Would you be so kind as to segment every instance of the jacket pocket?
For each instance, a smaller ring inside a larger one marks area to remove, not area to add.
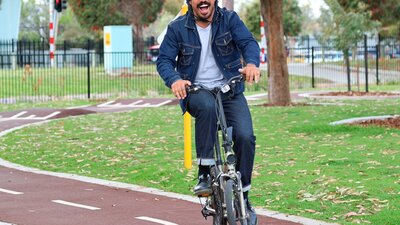
[[[234,49],[234,45],[232,40],[232,36],[230,32],[227,32],[217,37],[215,42],[218,50],[219,52],[222,56],[226,56],[232,53]]]
[[[241,67],[242,69],[242,61],[239,59],[237,59],[231,62],[226,64],[225,67],[228,71],[236,73],[240,73],[238,71]]]
[[[186,66],[190,65],[192,63],[193,57],[195,50],[194,46],[191,46],[186,44],[180,43],[179,46],[179,55],[178,60],[180,65]]]

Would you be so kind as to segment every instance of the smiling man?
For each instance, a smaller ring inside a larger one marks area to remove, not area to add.
[[[209,180],[210,166],[215,165],[213,147],[215,142],[217,130],[217,120],[213,90],[224,85],[231,78],[242,73],[248,83],[258,82],[260,76],[259,63],[259,57],[260,49],[257,42],[236,13],[219,7],[217,0],[186,0],[190,10],[186,15],[179,17],[168,25],[168,29],[160,48],[160,53],[157,60],[157,69],[161,77],[177,98],[181,100],[181,105],[183,112],[189,112],[195,119],[195,136],[197,159],[199,170],[199,182],[194,188],[194,195],[200,195],[208,194],[212,191]],[[233,148],[237,159],[236,168],[241,174],[245,201],[247,205],[248,225],[257,225],[257,219],[256,214],[249,201],[248,194],[251,187],[251,177],[254,163],[256,138],[254,134],[251,116],[244,94],[244,83],[237,84],[232,97],[223,94],[222,98],[224,110],[228,125],[233,127]],[[195,82],[210,89],[187,95],[186,87]]]

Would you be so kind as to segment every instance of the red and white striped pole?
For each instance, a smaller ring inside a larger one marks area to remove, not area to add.
[[[267,60],[267,54],[266,50],[267,42],[265,33],[264,24],[263,18],[261,14],[260,17],[260,28],[261,40],[260,47],[261,51],[260,56],[260,60],[261,64],[265,64]]]
[[[53,0],[49,0],[49,40],[49,47],[50,63],[51,67],[54,67],[54,61],[55,43],[55,38],[54,25],[56,22],[55,18],[57,13],[54,9],[54,2]],[[59,1],[61,0],[57,0],[55,1]]]

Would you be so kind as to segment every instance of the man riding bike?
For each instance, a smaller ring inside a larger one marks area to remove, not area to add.
[[[212,90],[223,85],[231,78],[240,74],[244,75],[248,83],[258,82],[260,75],[259,65],[260,61],[259,57],[260,49],[257,42],[236,13],[218,6],[218,0],[187,0],[189,10],[187,14],[179,17],[170,23],[163,41],[160,47],[160,53],[157,60],[157,70],[167,86],[171,88],[174,95],[181,100],[181,105],[183,112],[189,112],[195,119],[195,136],[197,159],[199,170],[199,182],[194,188],[194,192],[197,196],[212,193],[209,180],[210,166],[215,164],[213,149],[216,137],[216,131],[215,96],[210,91],[201,91],[195,94],[188,94],[185,88],[193,83],[197,83]],[[251,185],[251,178],[255,154],[255,140],[251,116],[244,94],[244,83],[239,83],[236,87],[232,97],[223,94],[222,98],[227,122],[233,129],[234,152],[237,157],[236,169],[241,173],[245,202],[247,206],[248,224],[253,225],[257,224],[256,214],[249,201],[248,195]]]

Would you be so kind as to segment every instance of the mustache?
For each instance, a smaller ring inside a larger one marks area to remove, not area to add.
[[[206,4],[208,6],[212,5],[207,1],[202,1],[197,5],[198,9],[201,5]]]

